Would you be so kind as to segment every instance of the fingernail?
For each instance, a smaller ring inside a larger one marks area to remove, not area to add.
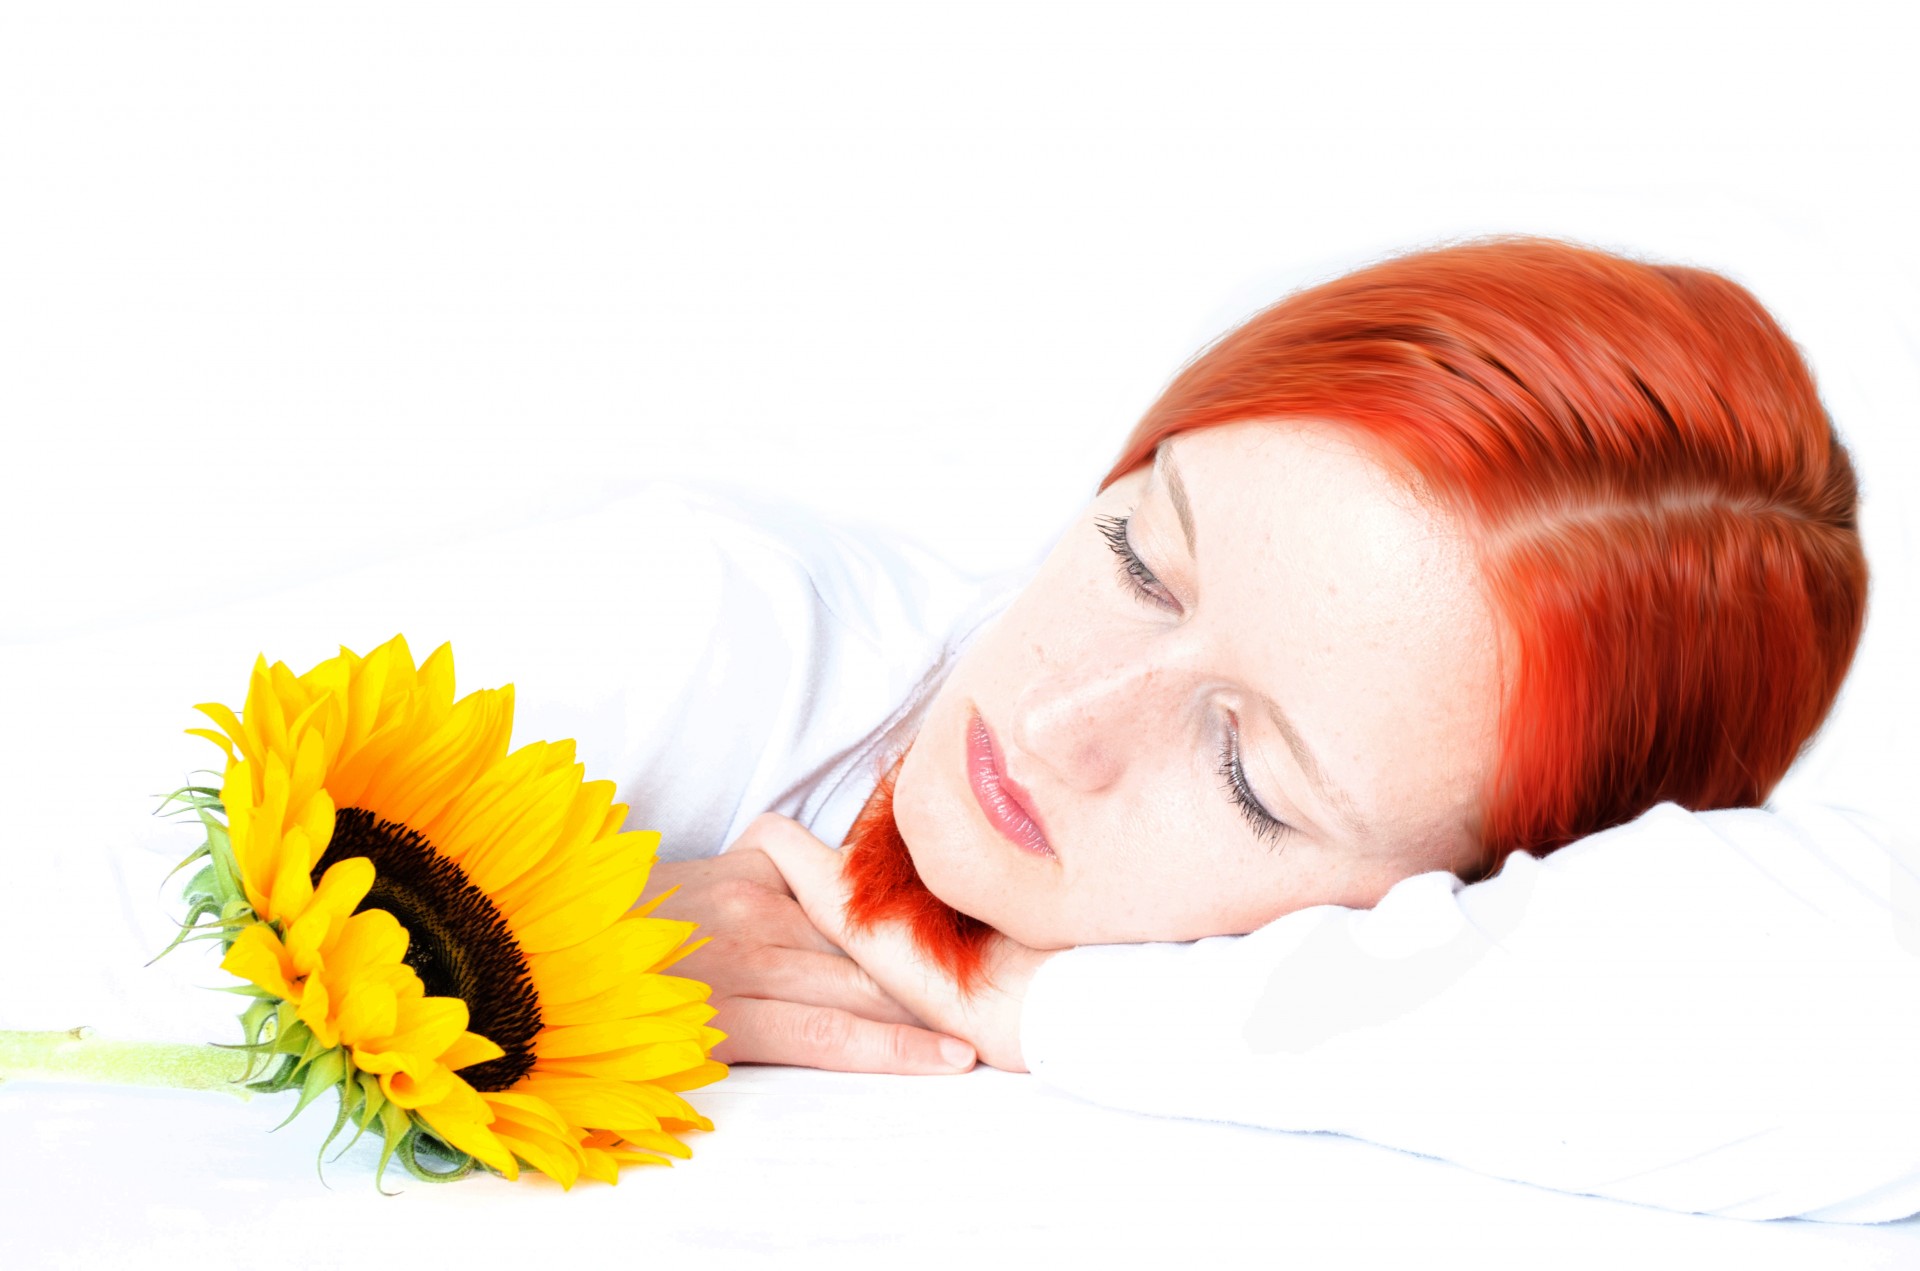
[[[939,1049],[944,1059],[956,1069],[964,1070],[972,1067],[975,1061],[975,1051],[971,1046],[957,1039],[946,1038],[941,1041]]]

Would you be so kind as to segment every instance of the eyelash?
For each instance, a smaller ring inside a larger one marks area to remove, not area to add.
[[[1276,841],[1293,828],[1274,816],[1261,805],[1248,784],[1239,758],[1237,729],[1229,728],[1222,743],[1219,770],[1231,799],[1249,822],[1258,838],[1268,842]]]
[[[1239,757],[1237,729],[1229,728],[1222,743],[1219,770],[1231,800],[1247,820],[1260,840],[1271,842],[1290,832],[1293,828],[1267,811],[1252,792]],[[1127,536],[1129,516],[1102,516],[1095,519],[1098,530],[1118,559],[1122,585],[1145,604],[1169,608],[1170,601],[1162,599],[1153,589],[1167,590],[1133,550]]]
[[[1128,591],[1143,602],[1159,608],[1175,607],[1175,602],[1156,594],[1153,589],[1167,590],[1131,547],[1126,533],[1132,516],[1106,516],[1096,517],[1098,530],[1118,559],[1122,582]]]

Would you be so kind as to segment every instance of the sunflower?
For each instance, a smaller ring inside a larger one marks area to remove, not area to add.
[[[219,792],[199,787],[208,863],[189,887],[190,924],[211,913],[226,951],[221,966],[250,983],[245,1046],[279,1061],[260,1089],[300,1088],[297,1113],[329,1088],[340,1092],[336,1136],[350,1120],[385,1136],[381,1169],[395,1152],[420,1177],[454,1177],[480,1165],[515,1179],[523,1163],[569,1187],[582,1176],[616,1182],[619,1165],[691,1155],[677,1132],[713,1127],[679,1095],[721,1079],[728,1070],[708,1057],[724,1034],[709,1027],[708,986],[661,972],[705,941],[687,942],[695,926],[631,908],[648,876],[660,835],[621,829],[627,810],[608,781],[585,781],[571,741],[533,743],[509,752],[513,686],[477,691],[455,702],[452,651],[444,644],[417,667],[400,636],[362,658],[346,649],[297,677],[285,664],[256,660],[241,717],[218,703],[198,706],[219,728],[187,730],[221,745],[228,758]],[[421,1150],[449,1164],[423,1166]]]

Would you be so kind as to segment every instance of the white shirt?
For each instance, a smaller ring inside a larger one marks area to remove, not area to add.
[[[1920,1211],[1920,850],[1865,814],[1798,802],[1775,809],[1690,813],[1672,804],[1544,857],[1514,856],[1495,878],[1469,887],[1444,872],[1405,879],[1372,911],[1317,905],[1240,938],[1068,950],[1047,962],[1031,987],[1021,1028],[1025,1061],[1039,1079],[1100,1103],[1144,1112],[1349,1135],[1551,1188],[1727,1216],[1881,1221]],[[957,655],[1016,593],[1030,569],[991,580],[966,579],[925,554],[822,524],[798,510],[705,494],[654,495],[651,514],[675,518],[682,538],[707,542],[721,579],[680,620],[710,623],[710,644],[673,703],[623,727],[630,824],[663,829],[668,856],[719,852],[762,810],[784,812],[836,845]]]

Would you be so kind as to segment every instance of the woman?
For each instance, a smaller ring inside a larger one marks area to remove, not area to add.
[[[1025,1071],[1021,1010],[1040,970],[1069,947],[1178,942],[1269,932],[1314,906],[1367,910],[1419,875],[1475,880],[1673,804],[1696,811],[1758,806],[1822,722],[1848,669],[1864,618],[1867,572],[1855,526],[1856,479],[1795,347],[1745,290],[1704,270],[1649,265],[1554,241],[1506,238],[1399,257],[1286,299],[1230,333],[1183,370],[1135,429],[1096,497],[1027,586],[952,666],[849,835],[846,862],[794,820],[763,816],[720,858],[660,865],[653,884],[682,888],[664,912],[699,921],[717,943],[686,965],[714,985],[726,1059],[901,1072],[953,1071],[974,1061]],[[1227,1105],[1187,1113],[1286,1124]],[[1252,1021],[1233,1045],[1259,1050]],[[1512,898],[1525,871],[1496,879]]]

